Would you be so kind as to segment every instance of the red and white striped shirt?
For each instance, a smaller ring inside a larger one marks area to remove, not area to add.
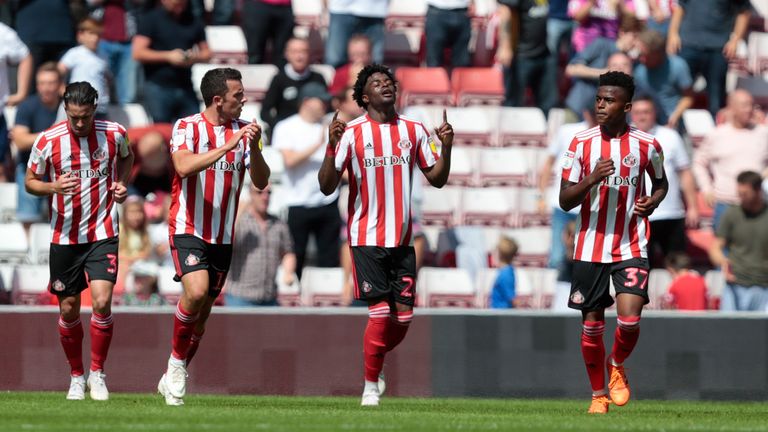
[[[124,127],[116,122],[96,120],[90,134],[86,137],[78,137],[72,133],[66,120],[57,124],[38,135],[32,149],[27,168],[41,176],[47,174],[51,182],[55,182],[60,175],[70,172],[75,176],[80,178],[80,186],[74,195],[53,194],[50,198],[51,212],[52,243],[66,245],[90,243],[118,236],[118,214],[110,188],[117,177],[116,164],[118,157],[127,157],[130,151],[128,138]]]
[[[195,175],[184,178],[175,173],[172,184],[172,197],[169,218],[169,235],[191,234],[210,244],[231,244],[233,240],[235,221],[244,174],[250,164],[250,150],[248,145],[241,140],[237,147],[230,151],[211,166]],[[200,113],[178,120],[174,126],[170,153],[185,150],[200,154],[224,145],[238,130],[249,123],[242,120],[237,120],[218,126],[212,124]]]
[[[348,170],[350,183],[348,229],[348,237],[351,246],[368,246],[391,247],[411,245],[411,196],[414,166],[417,162],[421,169],[434,166],[439,157],[427,131],[421,123],[398,115],[391,123],[377,123],[366,114],[346,124],[347,128],[336,148],[335,165],[337,171]]]
[[[612,138],[602,135],[599,125],[575,136],[562,160],[562,179],[577,183],[590,174],[597,164],[598,159],[612,159],[616,170],[615,174],[604,179],[600,184],[593,187],[588,193],[577,220],[574,260],[608,263],[637,258],[647,258],[647,245],[650,235],[648,218],[633,215],[636,200],[645,195],[644,172],[648,173],[652,178],[659,179],[663,177],[663,155],[661,147],[654,137],[633,127],[619,138]]]

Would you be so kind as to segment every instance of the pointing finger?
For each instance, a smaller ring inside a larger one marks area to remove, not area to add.
[[[332,122],[335,122],[337,119],[339,112],[339,110],[337,109],[334,114],[333,119],[332,117]]]
[[[443,114],[443,123],[447,123],[447,115],[445,107],[443,110],[442,116]]]

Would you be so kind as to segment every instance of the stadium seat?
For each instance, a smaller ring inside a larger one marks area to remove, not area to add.
[[[524,309],[531,309],[536,307],[536,302],[538,283],[538,277],[537,269],[533,268],[517,267],[515,269],[515,280],[516,284],[515,291],[516,302],[519,308]]]
[[[161,266],[158,270],[157,282],[158,286],[158,292],[165,300],[167,304],[175,305],[181,297],[183,290],[181,283],[174,280],[177,271],[171,267],[165,267]]]
[[[662,300],[673,280],[671,274],[666,269],[660,268],[651,270],[648,276],[647,289],[650,303],[645,307],[649,309],[661,309],[662,304]]]
[[[281,183],[283,174],[285,169],[283,156],[280,151],[270,146],[265,146],[262,151],[262,155],[270,170],[270,183],[275,184]]]
[[[28,242],[26,233],[21,223],[13,222],[0,224],[0,239],[3,239],[0,243],[0,262],[11,262],[20,263],[26,261],[28,250]]]
[[[461,219],[463,224],[468,225],[480,225],[511,226],[513,222],[512,214],[514,209],[511,194],[507,188],[487,187],[489,188],[468,188],[463,191],[462,198],[461,211],[462,215]]]
[[[36,223],[31,225],[29,233],[29,262],[36,264],[47,264],[49,261],[49,254],[51,238],[51,229],[49,224],[45,223]]]
[[[320,24],[320,19],[323,14],[323,0],[292,0],[292,9],[294,16],[294,20],[297,26],[304,26],[315,27]]]
[[[762,32],[753,32],[748,35],[748,48],[747,59],[748,67],[752,73],[759,76],[766,70],[768,70],[768,33]]]
[[[476,301],[475,303],[478,308],[488,308],[490,295],[493,285],[498,275],[498,268],[481,268],[476,278]]]
[[[683,123],[694,147],[696,147],[701,144],[706,135],[715,128],[715,122],[708,110],[702,109],[688,109],[683,112],[682,117]]]
[[[298,278],[294,277],[294,282],[290,285],[285,284],[283,281],[283,275],[284,271],[282,265],[277,268],[276,278],[278,302],[281,306],[295,307],[301,305],[300,291],[300,286]]]
[[[502,75],[502,71],[497,67],[479,68],[460,67],[453,70],[451,76],[451,82],[454,99],[457,106],[485,105],[500,105],[504,99],[504,88]]]
[[[548,205],[546,214],[541,214],[538,209],[539,193],[538,189],[531,187],[525,187],[517,189],[517,215],[518,219],[516,225],[521,227],[542,226],[548,226],[551,222],[551,213]]]
[[[549,268],[532,268],[535,272],[536,287],[534,299],[534,304],[537,309],[551,309],[552,307],[557,285],[558,270]]]
[[[518,255],[515,262],[523,266],[544,267],[548,260],[548,256],[551,245],[551,228],[547,227],[527,227],[507,230],[504,233],[514,239],[519,246]]]
[[[464,269],[452,268],[423,267],[419,272],[417,280],[417,292],[421,299],[421,303],[427,307],[461,307],[470,308],[475,306],[477,295],[475,287],[468,272]]]
[[[240,119],[247,121],[251,121],[255,120],[263,127],[265,126],[265,122],[261,119],[260,114],[262,104],[254,102],[246,102],[243,107],[240,117]],[[266,136],[263,136],[263,140],[264,144],[269,145]]]
[[[108,116],[110,120],[117,122],[127,128],[142,127],[150,125],[151,121],[147,112],[141,104],[133,103],[122,105],[108,105]]]
[[[232,25],[223,25],[221,26],[206,26],[205,31],[206,35],[206,39],[212,54],[211,63],[222,64],[248,64],[247,43],[241,27]]]
[[[422,39],[425,31],[421,28],[400,28],[391,30],[385,31],[384,60],[385,64],[396,68],[405,66],[408,67],[418,67],[421,62],[421,56]]]
[[[479,154],[478,168],[480,184],[485,187],[492,186],[501,186],[512,185],[523,186],[529,184],[529,173],[534,172],[536,168],[535,165],[531,165],[529,156],[523,149],[515,148],[485,148]]]
[[[400,105],[404,106],[421,104],[430,105],[452,105],[452,99],[450,85],[447,73],[444,69],[439,67],[433,68],[402,67],[397,69],[395,74],[399,84],[400,98]]]
[[[0,223],[15,221],[16,216],[17,202],[17,186],[15,182],[0,182]]]
[[[447,186],[440,189],[435,189],[431,188],[425,191],[422,206],[422,223],[429,225],[434,225],[451,226],[455,223],[457,210],[461,202],[461,193],[462,189],[458,187]]]
[[[6,105],[3,111],[3,115],[5,119],[7,127],[10,130],[15,124],[15,120],[17,108],[16,106],[10,106]]]
[[[270,201],[268,208],[268,213],[277,217],[283,220],[287,220],[287,216],[288,208],[286,204],[287,198],[285,189],[279,184],[270,183],[271,190]]]
[[[393,29],[405,27],[424,27],[425,17],[427,10],[427,4],[425,0],[391,0],[389,3],[389,9],[385,24],[388,29]]]
[[[49,282],[49,269],[47,265],[20,265],[15,267],[13,275],[12,290],[13,303],[26,305],[45,304],[48,297],[47,293]]]
[[[707,289],[708,305],[708,309],[719,310],[720,308],[720,300],[726,284],[725,278],[720,270],[710,270],[705,273],[705,281]]]
[[[477,182],[476,178],[478,170],[478,150],[472,147],[460,146],[456,146],[452,148],[451,163],[451,170],[448,182],[449,184],[459,186],[475,186]]]
[[[539,108],[509,107],[500,107],[499,124],[500,134],[498,142],[500,146],[516,146],[525,145],[538,146],[542,147],[546,146],[546,137],[548,127],[546,119],[543,112]]]
[[[335,69],[333,66],[324,64],[313,64],[309,66],[311,70],[318,73],[323,76],[326,82],[327,86],[330,86],[334,78],[335,74]]]
[[[498,107],[458,107],[456,108],[449,108],[446,110],[448,121],[452,126],[454,133],[454,145],[481,146],[494,146],[496,131],[498,128]],[[437,128],[442,122],[442,108],[436,112],[437,118],[433,117]]]
[[[301,304],[308,306],[338,306],[342,305],[343,276],[343,272],[341,268],[330,268],[304,267],[301,280]]]

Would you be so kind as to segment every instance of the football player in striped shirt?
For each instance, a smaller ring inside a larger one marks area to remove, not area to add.
[[[606,414],[610,403],[623,407],[630,399],[630,390],[623,365],[638,341],[640,318],[643,306],[649,302],[647,289],[648,271],[647,247],[650,235],[649,216],[665,197],[668,185],[663,166],[662,148],[653,136],[628,125],[626,116],[631,110],[635,86],[632,77],[621,72],[607,72],[599,77],[595,108],[598,126],[576,134],[562,159],[560,205],[565,212],[581,204],[581,210],[577,220],[572,285],[568,306],[582,311],[583,323],[581,347],[593,393],[589,413]],[[611,278],[615,287],[618,318],[612,353],[606,359],[603,338],[605,323],[604,310],[615,303],[609,292]],[[644,181],[647,172],[652,182],[651,194],[647,197]],[[604,362],[609,376],[608,392],[605,388]]]
[[[127,197],[126,185],[133,162],[133,157],[125,128],[117,122],[94,120],[98,98],[98,92],[87,82],[73,82],[66,87],[63,99],[67,120],[57,124],[39,134],[32,148],[25,180],[26,190],[31,194],[49,197],[51,206],[50,291],[57,296],[60,312],[58,323],[61,343],[71,368],[71,379],[67,400],[84,400],[86,386],[93,400],[106,400],[110,397],[105,381],[104,367],[113,333],[113,320],[111,312],[112,291],[116,281],[118,261],[118,216],[116,203],[122,203]],[[93,310],[90,321],[91,349],[90,374],[85,381],[82,354],[83,329],[80,319],[80,293],[90,286]]]
[[[385,388],[382,373],[385,354],[395,348],[404,338],[413,316],[416,276],[411,217],[411,190],[413,182],[422,180],[413,174],[417,165],[431,185],[439,188],[445,185],[449,177],[453,131],[443,110],[443,122],[435,132],[442,144],[442,153],[439,157],[432,138],[422,123],[400,115],[395,109],[397,83],[387,66],[375,64],[365,67],[357,76],[353,97],[367,113],[347,123],[339,120],[337,112],[329,128],[328,148],[318,176],[321,189],[326,195],[334,192],[345,169],[348,173],[350,185],[348,227],[348,237],[352,255],[355,297],[367,301],[369,309],[369,319],[364,335],[364,387],[361,405],[376,406]]]

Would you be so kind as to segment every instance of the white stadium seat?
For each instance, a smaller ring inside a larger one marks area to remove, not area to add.
[[[227,64],[244,64],[248,62],[247,45],[246,40],[241,27],[232,25],[224,25],[220,26],[206,26],[205,31],[206,35],[206,39],[212,54],[212,63]]]
[[[141,127],[148,126],[151,122],[148,114],[141,104],[134,103],[130,103],[122,106],[118,105],[108,105],[108,113],[109,119],[121,124],[126,128]]]
[[[282,306],[288,306],[293,307],[301,305],[301,290],[298,278],[294,274],[294,282],[290,285],[285,284],[283,281],[284,270],[281,264],[277,269],[276,278],[278,299],[278,303]]]
[[[1,223],[0,226],[0,252],[0,262],[16,262],[20,263],[26,261],[28,250],[28,242],[27,235],[21,223],[13,222],[9,223]]]
[[[479,180],[482,186],[495,186],[514,185],[521,186],[529,183],[530,172],[535,171],[535,166],[531,166],[530,158],[525,149],[513,148],[491,148],[483,149],[479,154],[478,162]]]
[[[13,221],[16,217],[17,202],[18,194],[16,182],[0,182],[0,223]]]
[[[461,210],[461,219],[463,224],[470,225],[483,225],[510,226],[513,221],[512,217],[513,213],[513,201],[510,192],[507,188],[494,188],[469,188],[465,189],[462,195]]]
[[[476,148],[464,146],[456,146],[452,148],[451,163],[451,169],[448,182],[452,185],[465,186],[475,186],[477,181],[478,163],[478,154],[480,151]]]
[[[29,262],[37,264],[45,264],[49,262],[49,254],[51,238],[51,229],[49,224],[45,223],[36,223],[31,225],[29,233]]]
[[[453,225],[456,219],[457,210],[461,201],[461,188],[451,186],[447,186],[440,189],[430,188],[424,192],[422,206],[422,223],[427,224],[449,226]]]
[[[166,267],[160,266],[158,270],[157,282],[158,286],[158,293],[165,299],[168,304],[174,305],[177,303],[183,292],[183,288],[181,283],[174,280],[177,271],[171,267]]]
[[[335,69],[333,66],[324,64],[313,64],[309,66],[311,70],[318,73],[323,76],[328,86],[332,84],[333,79],[335,75]]]
[[[545,146],[548,127],[547,121],[542,111],[538,108],[501,107],[498,121],[500,134],[498,142],[500,146],[513,146],[522,145]]]
[[[47,265],[21,265],[14,268],[12,287],[13,304],[39,304],[42,297],[44,297],[49,285],[49,269]]]
[[[688,109],[683,112],[682,117],[683,123],[687,132],[691,139],[693,145],[698,146],[703,140],[707,134],[715,128],[715,122],[708,110],[702,109]]]
[[[419,271],[417,282],[417,295],[421,304],[430,307],[474,307],[476,302],[476,289],[467,271],[459,268],[447,268],[425,267]]]
[[[342,302],[343,278],[343,272],[341,268],[330,268],[304,267],[301,280],[301,292],[302,304],[309,306],[340,306]]]

